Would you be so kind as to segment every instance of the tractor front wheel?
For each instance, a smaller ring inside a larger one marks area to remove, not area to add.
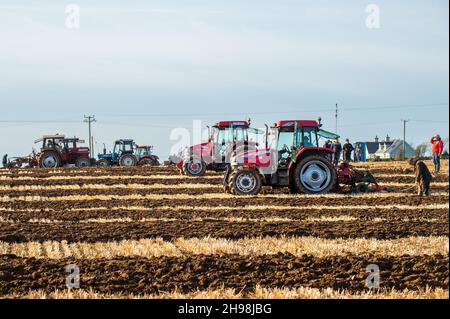
[[[188,176],[193,177],[199,177],[205,175],[206,169],[206,163],[203,161],[196,161],[192,160],[184,164],[183,169],[183,173]]]
[[[101,159],[97,162],[97,166],[106,167],[107,167],[111,166],[111,162],[107,159],[103,159],[105,158]]]
[[[250,168],[237,168],[232,171],[229,178],[228,188],[231,193],[235,195],[257,195],[261,190],[262,186],[262,182],[261,177],[258,171],[254,169]]]
[[[75,165],[77,166],[75,167],[89,167],[91,165],[91,161],[90,158],[86,157],[79,157],[76,161]]]
[[[61,159],[58,153],[54,151],[47,151],[43,153],[42,153],[40,157],[39,158],[39,167],[44,168],[56,168],[61,166]]]
[[[137,161],[136,157],[132,154],[125,154],[121,156],[119,162],[120,166],[128,167],[132,167],[137,165]]]
[[[321,194],[328,193],[336,185],[337,175],[335,168],[332,165],[327,159],[321,156],[316,156],[315,155],[306,157],[298,163],[295,169],[293,179],[295,186],[299,192],[309,194]]]

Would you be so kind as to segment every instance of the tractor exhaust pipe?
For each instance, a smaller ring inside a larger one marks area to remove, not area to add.
[[[267,124],[264,124],[266,128],[265,141],[265,147],[267,150],[268,146],[268,138],[269,128]]]

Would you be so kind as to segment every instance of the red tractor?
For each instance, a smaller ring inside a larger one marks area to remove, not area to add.
[[[334,151],[328,148],[319,147],[320,138],[335,139],[338,135],[322,130],[319,117],[319,121],[309,120],[292,120],[280,121],[274,124],[270,131],[271,143],[270,147],[266,136],[266,149],[254,150],[238,153],[231,158],[230,164],[224,176],[224,185],[225,191],[236,195],[255,195],[259,193],[263,185],[275,187],[285,186],[290,188],[291,192],[296,193],[319,194],[326,193],[335,188],[337,182],[337,172],[330,159]]]
[[[221,121],[216,123],[213,127],[209,129],[209,137],[208,142],[191,146],[185,150],[181,157],[171,161],[175,162],[181,173],[188,176],[203,176],[207,169],[216,171],[225,170],[233,153],[239,153],[248,150],[256,150],[258,146],[257,135],[261,134],[264,132],[250,127],[249,121]]]
[[[139,165],[158,166],[160,165],[159,161],[159,157],[153,154],[153,146],[143,146],[137,145],[134,151],[134,155],[135,155],[138,161],[137,164]]]
[[[90,153],[88,147],[81,147],[77,144],[85,142],[77,138],[67,138],[63,135],[57,134],[55,135],[46,135],[34,142],[37,143],[42,143],[41,149],[37,157],[37,161],[40,168],[54,168],[61,167],[68,164],[76,165],[78,167],[85,167],[91,165]]]

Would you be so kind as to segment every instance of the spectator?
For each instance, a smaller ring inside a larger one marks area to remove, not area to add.
[[[3,168],[7,168],[8,164],[8,154],[6,154],[3,156],[2,165],[3,163]]]
[[[331,140],[327,140],[324,144],[323,147],[326,148],[331,149],[332,147],[332,145]]]
[[[332,145],[331,140],[327,140],[324,144],[323,147],[328,149],[332,149]],[[326,158],[331,161],[332,161],[332,157],[329,153],[327,156],[326,154]]]
[[[342,146],[340,142],[339,143],[339,138],[336,138],[334,142],[332,144],[332,149],[335,151],[333,155],[333,163],[336,167],[337,166],[340,160],[342,150]]]
[[[418,190],[418,195],[423,196],[423,195],[428,196],[429,196],[430,186],[430,184],[432,180],[432,176],[429,170],[424,162],[413,158],[409,160],[409,164],[414,166],[415,180]]]
[[[343,149],[343,156],[345,161],[351,161],[351,154],[354,149],[353,145],[350,143],[348,137],[345,144],[344,142]]]
[[[430,144],[432,144],[432,151],[433,155],[434,171],[435,173],[439,173],[440,169],[440,160],[443,150],[443,142],[439,135],[440,134],[436,134],[430,139]]]

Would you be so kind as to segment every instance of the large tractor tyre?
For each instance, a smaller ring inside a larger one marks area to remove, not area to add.
[[[230,192],[235,195],[257,195],[261,190],[262,186],[262,182],[261,177],[258,171],[254,169],[250,168],[237,168],[232,171],[229,178],[229,182],[228,187]]]
[[[91,166],[91,159],[87,157],[79,157],[76,161],[75,165],[77,166],[75,167],[87,167]]]
[[[139,163],[140,165],[147,166],[158,166],[161,164],[155,159],[149,158],[146,158],[142,159]]]
[[[42,168],[54,168],[61,167],[61,159],[58,153],[54,151],[45,151],[40,155],[39,160],[39,167]]]
[[[104,167],[110,167],[111,165],[111,164],[110,160],[104,158],[97,161],[97,166]]]
[[[196,161],[192,160],[190,161],[185,163],[183,167],[183,173],[188,176],[193,177],[199,177],[205,175],[206,170],[207,166],[205,162],[203,161]]]
[[[331,163],[325,158],[321,156],[316,156],[314,155],[306,157],[298,163],[294,171],[293,180],[298,191],[302,193],[311,194],[322,194],[330,192],[335,187],[337,179],[337,174],[335,169]]]
[[[125,154],[121,156],[119,160],[119,165],[125,167],[132,167],[137,165],[137,158],[132,154]]]

